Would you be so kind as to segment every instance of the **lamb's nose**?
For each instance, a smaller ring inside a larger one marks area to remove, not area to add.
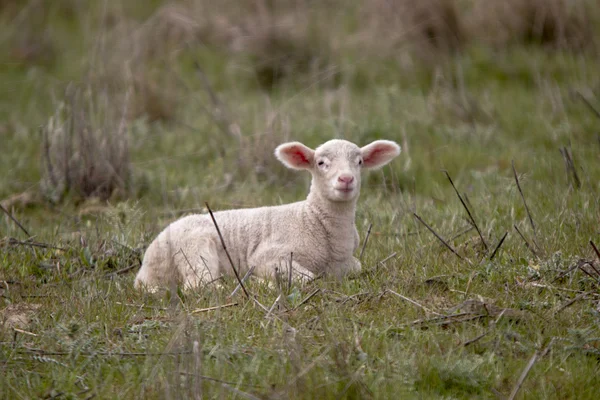
[[[337,180],[343,183],[349,184],[353,182],[354,178],[352,175],[340,175]]]

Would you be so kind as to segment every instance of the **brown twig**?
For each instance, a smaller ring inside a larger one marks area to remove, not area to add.
[[[420,308],[429,313],[441,316],[442,314],[436,312],[428,308],[413,300],[394,291],[390,289],[385,289],[384,293],[385,292],[388,292],[393,294],[398,297]]]
[[[526,202],[525,197],[521,188],[517,172],[514,163],[514,159],[512,162],[512,167],[516,184],[524,205],[531,225],[534,233],[534,236],[537,236],[536,229],[530,210]]]
[[[459,258],[459,259],[464,260],[464,258],[456,252],[456,250],[450,245],[438,234],[424,221],[417,214],[413,212],[413,214],[430,232],[442,243],[454,254]]]
[[[61,247],[52,245],[45,243],[29,241],[20,241],[14,238],[9,238],[8,240],[8,244],[11,245],[19,245],[35,247],[42,248],[52,249],[56,250],[65,251],[68,249]]]
[[[575,297],[559,307],[554,313],[554,315],[555,315],[561,312],[572,305],[576,302],[580,300],[585,299],[588,295],[587,291],[586,293],[581,293],[579,294]]]
[[[17,219],[0,203],[0,209],[17,225],[28,237],[32,237],[31,236],[29,233]]]
[[[372,224],[370,224],[364,241],[359,257],[360,260],[362,260],[363,254],[365,250],[368,240],[369,239],[372,227]]]
[[[584,269],[583,267],[585,264],[589,264],[591,263],[587,262],[583,261],[585,262],[579,262],[577,265],[578,268],[587,275],[599,283],[600,283],[600,276],[595,276],[589,272]]]
[[[249,279],[256,267],[257,266],[252,266],[246,273],[242,279],[242,283],[245,283],[247,279]],[[228,297],[231,298],[234,296],[241,287],[241,286],[239,283],[236,287]]]
[[[488,246],[485,240],[482,235],[481,231],[478,226],[471,212],[454,184],[452,179],[449,174],[447,170],[443,171],[451,184],[456,194],[467,213],[472,224],[476,230],[486,250],[488,250]]]
[[[295,306],[293,310],[295,310],[306,303],[313,297],[320,292],[321,292],[321,289],[317,288],[312,292],[296,306]]]
[[[514,227],[517,232],[524,242],[527,248],[531,251],[533,255],[537,257],[537,255],[535,251],[523,235],[520,231],[516,225],[514,225]]]
[[[567,175],[570,171],[573,178],[574,183],[576,188],[580,188],[581,186],[581,182],[579,178],[571,155],[566,147],[564,147],[559,149],[560,152],[565,162],[565,167],[567,171]]]
[[[592,240],[588,241],[594,250],[597,256],[599,261],[600,261],[600,252]],[[594,267],[592,262],[589,263],[596,272],[600,277],[600,272]]]
[[[138,265],[134,264],[116,271],[105,274],[105,278],[106,277],[117,275],[120,275],[128,272],[138,267]]]
[[[205,203],[217,232],[221,242],[223,248],[227,256],[230,263],[232,269],[238,282],[241,287],[247,298],[250,298],[250,295],[246,289],[242,281],[227,249],[225,242],[221,233],[218,225],[215,219],[212,211],[207,202]]]
[[[142,304],[135,304],[129,303],[115,302],[115,304],[121,305],[129,307],[150,309],[162,311],[168,311],[169,309],[167,308]]]
[[[490,330],[489,330],[476,337],[463,343],[463,346],[466,347],[478,341],[489,334],[492,331]]]
[[[202,313],[203,312],[212,311],[220,309],[225,308],[236,306],[239,304],[236,302],[234,303],[230,303],[218,306],[209,307],[196,309],[190,312],[190,314]]]
[[[292,284],[293,264],[293,252],[290,252],[290,259],[288,271],[288,287],[287,289],[289,294],[291,292]]]
[[[550,340],[550,341],[543,351],[536,351],[529,361],[522,373],[507,400],[514,400],[517,394],[528,375],[531,369],[539,358],[543,358],[547,354],[554,342],[554,338]]]
[[[508,230],[503,236],[496,247],[495,248],[491,255],[489,259],[490,261],[493,260],[493,259],[498,251],[502,245],[508,234]]]
[[[577,89],[576,93],[578,96],[597,117],[600,118],[600,111],[596,109],[590,101],[578,90]]]

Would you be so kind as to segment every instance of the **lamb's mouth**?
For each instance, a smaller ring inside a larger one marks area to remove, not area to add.
[[[346,188],[335,188],[336,191],[344,193],[351,193],[355,190],[354,187],[348,187]]]

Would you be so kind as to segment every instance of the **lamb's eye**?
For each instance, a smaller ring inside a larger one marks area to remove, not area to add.
[[[321,161],[318,162],[319,167],[320,166],[322,166],[326,163],[325,162],[321,160]]]
[[[359,160],[358,165],[362,165],[363,163],[363,161],[361,160]]]

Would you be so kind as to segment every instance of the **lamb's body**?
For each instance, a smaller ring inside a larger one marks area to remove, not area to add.
[[[276,269],[287,275],[291,258],[293,275],[296,279],[309,278],[323,274],[339,277],[361,269],[360,262],[352,256],[360,241],[355,225],[355,212],[360,184],[360,171],[356,174],[353,158],[356,154],[368,161],[365,155],[360,156],[360,149],[352,143],[338,140],[329,142],[317,149],[317,156],[324,152],[323,159],[328,161],[327,169],[318,161],[322,176],[318,176],[313,171],[313,180],[308,198],[304,201],[278,206],[223,211],[213,213],[222,235],[227,249],[240,275],[244,275],[249,268],[255,267],[254,274],[259,277],[273,279]],[[144,286],[155,287],[182,282],[188,289],[212,281],[225,274],[232,275],[233,271],[210,215],[191,215],[174,222],[158,235],[148,248],[135,283],[136,287]],[[278,151],[277,155],[286,165],[299,168],[306,163],[317,164],[314,152],[306,147],[298,149],[299,144],[291,143],[286,155]],[[393,156],[383,154],[384,162],[377,158],[373,165],[378,166],[386,163],[400,152],[395,144]],[[328,166],[339,163],[343,165],[336,170]],[[306,149],[313,152],[313,156],[304,153]],[[379,153],[390,150],[384,147]],[[371,149],[375,155],[379,152]]]
[[[309,200],[280,206],[222,211],[213,213],[231,257],[240,274],[245,274],[250,267],[255,266],[254,274],[259,277],[272,278],[276,268],[283,273],[288,269],[290,258],[293,263],[293,273],[296,278],[308,278],[325,273],[339,277],[360,269],[360,263],[352,255],[358,244],[358,234],[354,225],[354,207],[344,210],[342,214],[321,209]],[[187,287],[193,287],[202,282],[209,282],[220,276],[233,274],[231,266],[209,215],[191,215],[175,222],[162,231],[148,249],[137,281],[153,287],[175,279],[183,279]],[[159,266],[172,264],[179,273],[174,275],[171,268],[163,275],[152,274],[163,269]]]

